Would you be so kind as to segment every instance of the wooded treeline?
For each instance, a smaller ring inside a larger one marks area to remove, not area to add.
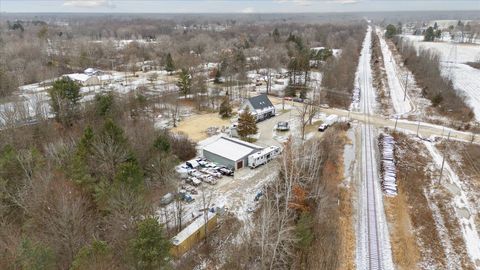
[[[366,31],[366,24],[357,24],[357,25],[344,28],[338,31],[336,37],[341,43],[340,47],[341,51],[340,57],[336,58],[329,58],[324,66],[322,82],[323,92],[322,90],[322,95],[330,106],[348,108],[351,103],[356,70],[357,70],[359,58],[362,47],[362,43],[365,37]]]
[[[168,263],[169,238],[174,231],[167,231],[158,221],[154,212],[160,195],[176,189],[177,178],[173,169],[180,159],[191,159],[195,154],[194,144],[184,136],[154,129],[153,124],[146,115],[146,103],[138,102],[138,97],[120,98],[112,94],[98,95],[94,101],[86,104],[69,104],[76,108],[62,117],[71,117],[70,121],[43,120],[35,124],[18,127],[7,127],[0,132],[0,251],[0,269],[158,269]]]

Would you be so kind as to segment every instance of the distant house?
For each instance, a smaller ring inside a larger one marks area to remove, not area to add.
[[[86,68],[88,69],[84,70],[84,74],[85,74],[90,76],[97,75],[101,72],[99,70],[92,68]]]
[[[87,86],[100,85],[101,83],[99,77],[94,75],[90,75],[79,73],[75,73],[73,74],[68,74],[63,76],[66,77],[67,77],[83,86]]]
[[[242,112],[247,107],[249,107],[251,113],[256,117],[257,121],[262,121],[271,117],[275,116],[275,108],[274,106],[266,94],[263,94],[258,96],[247,99],[241,106],[239,112]]]

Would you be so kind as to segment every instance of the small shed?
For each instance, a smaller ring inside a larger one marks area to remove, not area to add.
[[[249,107],[251,113],[255,116],[257,121],[262,121],[271,117],[275,116],[275,108],[274,106],[266,94],[261,94],[263,95],[256,96],[245,100],[241,107],[240,106],[242,112],[247,107]]]
[[[204,214],[201,215],[174,237],[171,239],[172,247],[170,251],[172,256],[179,257],[192,248],[196,244],[201,240],[205,238],[206,234],[207,233],[213,230],[217,223],[217,214],[209,212],[207,214],[207,222],[205,222]]]
[[[248,166],[248,156],[263,149],[264,148],[244,141],[232,138],[224,137],[220,137],[219,139],[212,143],[205,146],[202,150],[204,157],[209,160],[217,163],[227,167],[231,169],[239,169]]]

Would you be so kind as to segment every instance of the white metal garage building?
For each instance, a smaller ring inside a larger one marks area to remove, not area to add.
[[[225,137],[221,137],[213,143],[206,145],[203,149],[203,156],[207,159],[211,161],[225,166],[232,169],[239,169],[248,166],[248,156],[263,149],[264,148],[247,142],[245,142],[237,139]]]

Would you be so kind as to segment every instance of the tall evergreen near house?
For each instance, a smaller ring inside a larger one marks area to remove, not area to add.
[[[250,112],[249,107],[246,107],[244,111],[241,113],[239,117],[237,131],[240,137],[246,139],[249,135],[253,135],[257,133],[258,129],[257,125],[256,124],[256,119],[254,115]]]

